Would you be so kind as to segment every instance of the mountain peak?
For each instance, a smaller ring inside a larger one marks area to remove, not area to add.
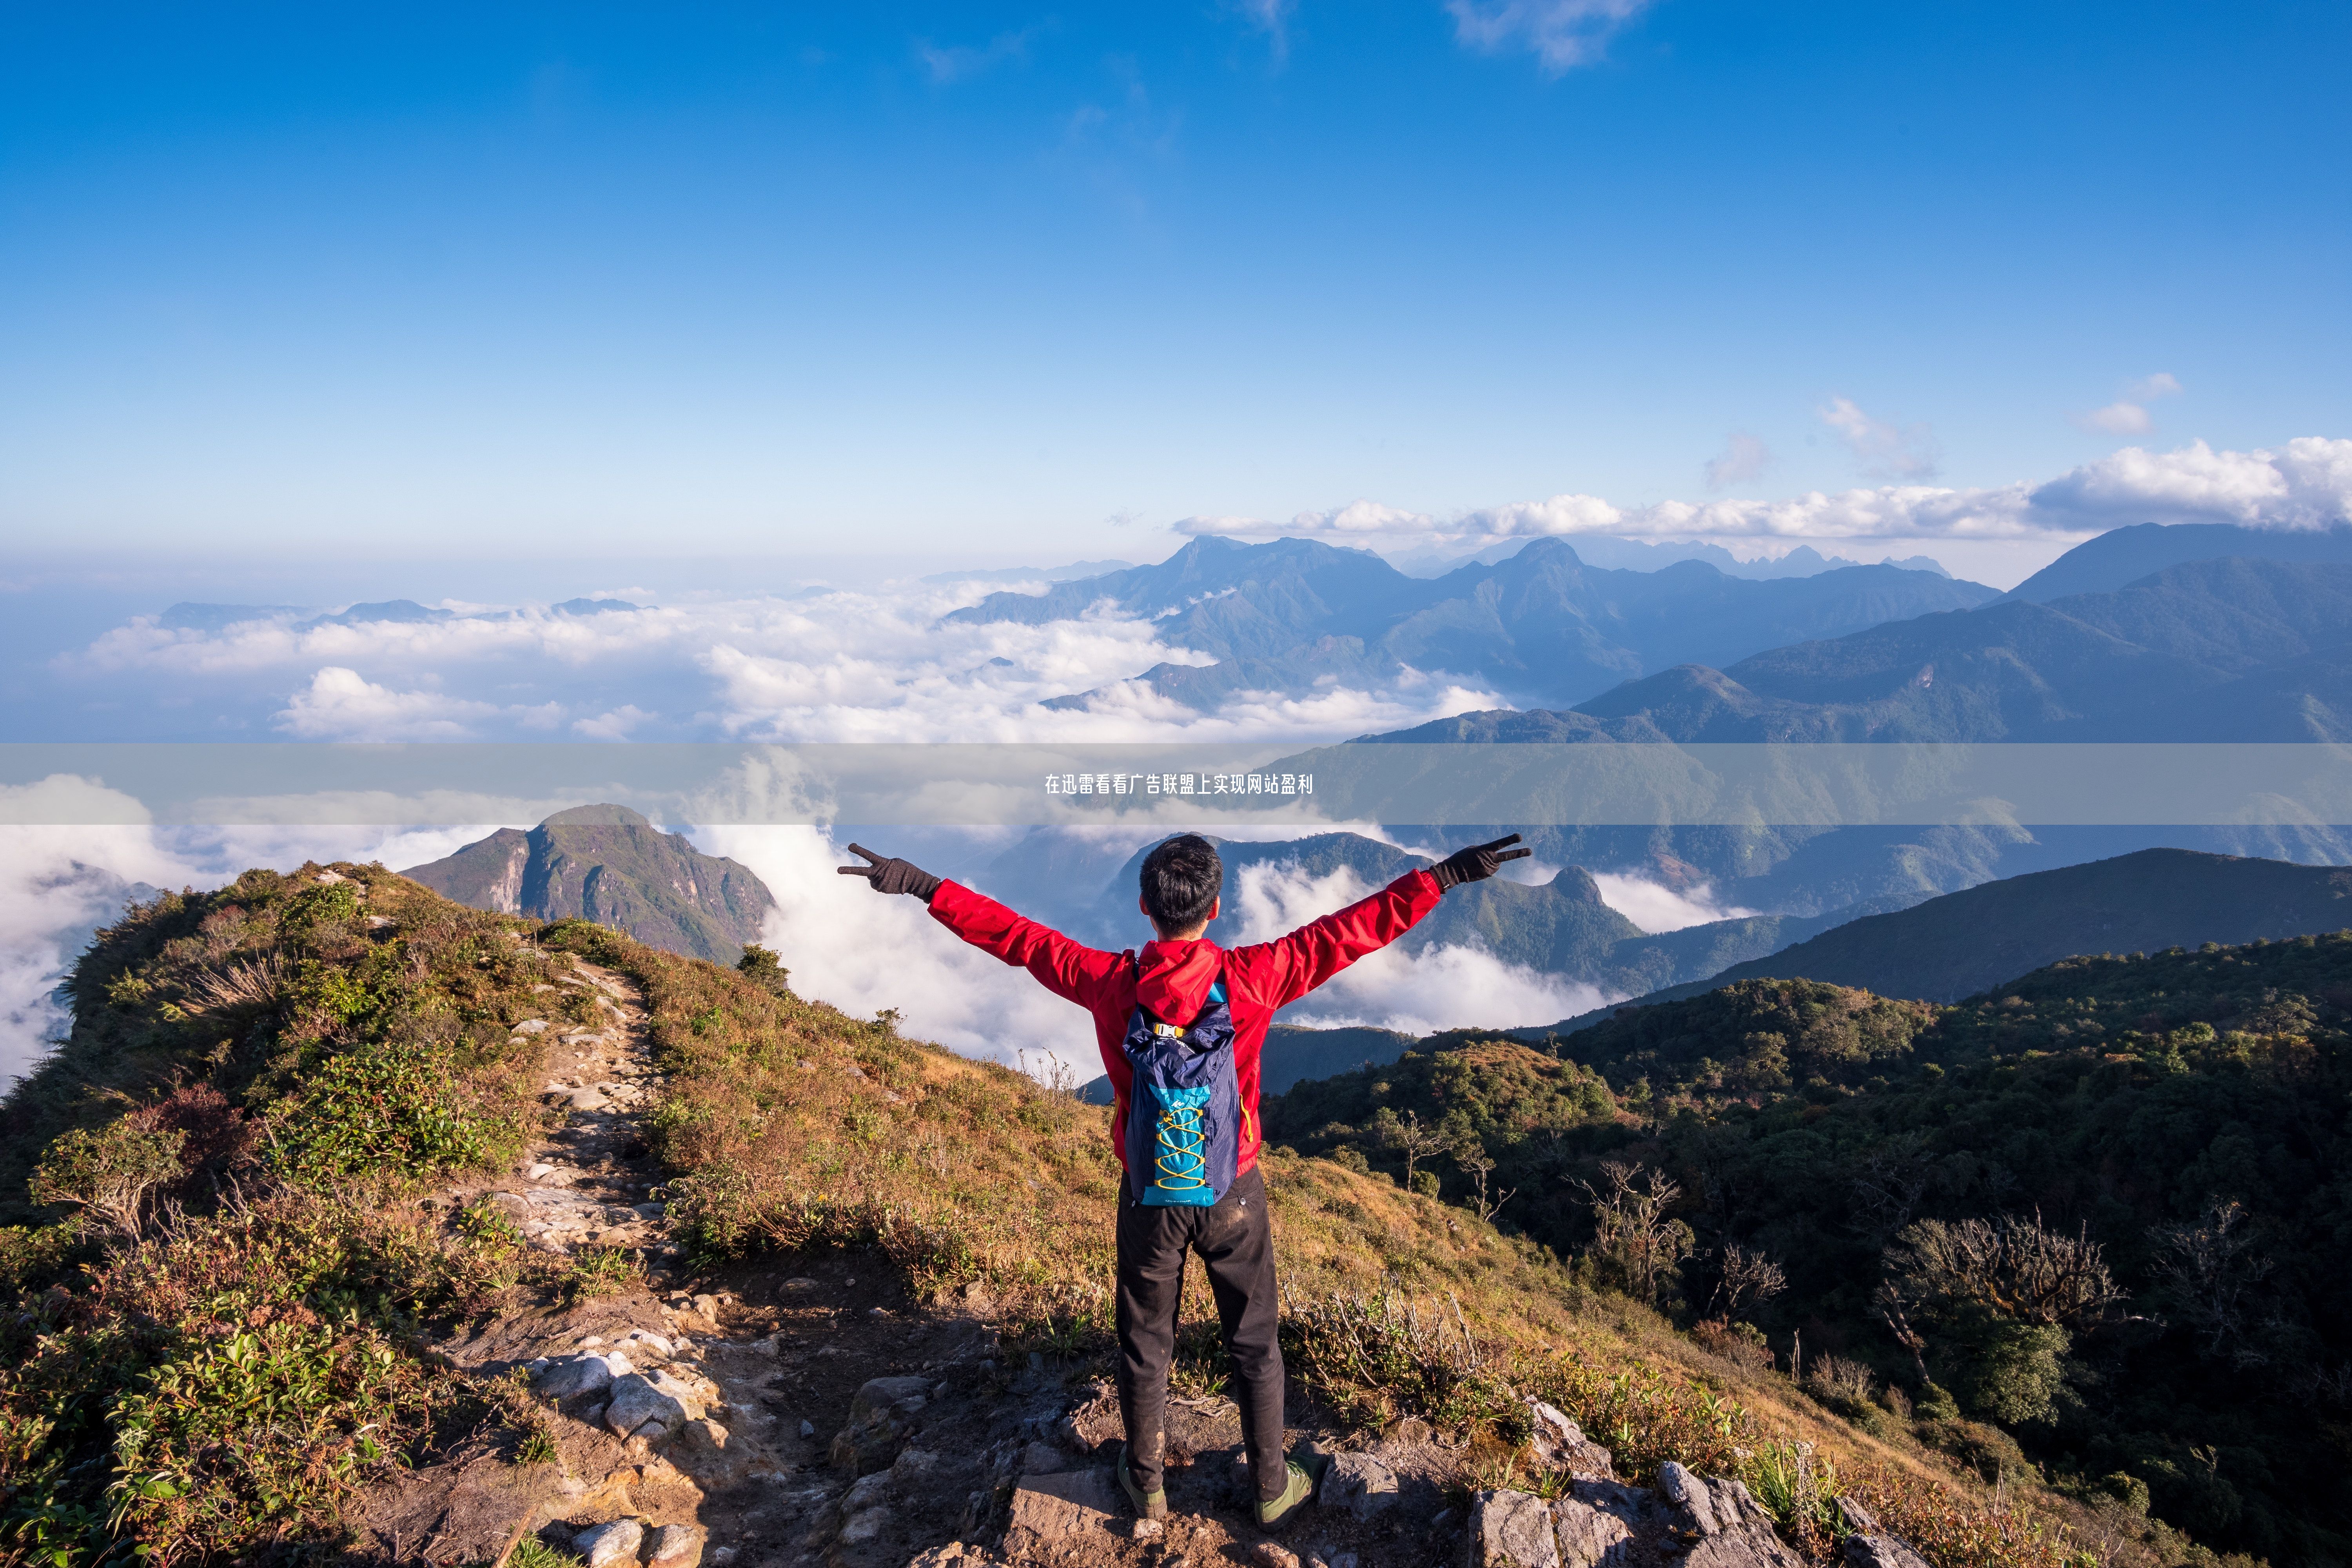
[[[558,811],[529,833],[502,829],[437,861],[408,868],[400,874],[471,907],[550,921],[579,917],[619,929],[652,947],[731,965],[746,944],[759,940],[775,900],[755,874],[732,859],[703,855],[682,835],[667,833],[635,810],[605,802]]]
[[[597,804],[571,808],[551,815],[539,826],[543,828],[598,826],[612,826],[651,828],[655,826],[649,819],[630,808],[610,804]]]

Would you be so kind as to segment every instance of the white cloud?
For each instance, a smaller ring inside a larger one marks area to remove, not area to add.
[[[2158,373],[2131,383],[2117,402],[2090,412],[2069,416],[2080,428],[2116,435],[2141,435],[2152,428],[2153,418],[2145,405],[2159,398],[2179,395],[2183,389],[2177,378],[2168,373]]]
[[[1487,53],[1520,48],[1535,54],[1546,74],[1556,76],[1600,58],[1610,37],[1649,6],[1653,0],[1448,0],[1446,8],[1454,20],[1458,42]]]
[[[274,717],[277,727],[298,739],[309,741],[452,741],[472,738],[488,721],[512,720],[532,729],[549,729],[561,719],[556,704],[504,706],[463,699],[433,690],[396,690],[370,682],[350,668],[328,667],[316,671],[308,688],[294,694],[287,708]]]
[[[982,47],[957,46],[939,47],[919,38],[915,45],[915,55],[935,84],[945,85],[980,75],[1004,62],[1025,62],[1029,42],[1037,29],[1033,27],[1000,34]]]
[[[1368,1026],[1421,1034],[1458,1027],[1504,1028],[1547,1025],[1621,999],[1598,988],[1505,963],[1482,948],[1444,945],[1409,954],[1393,945],[1359,960],[1329,983],[1280,1015],[1285,1021],[1325,1026]],[[1229,947],[1268,941],[1366,896],[1372,889],[1345,867],[1315,878],[1294,863],[1268,862],[1242,868],[1228,910],[1236,930],[1223,939]]]
[[[1603,900],[1646,933],[1657,934],[1703,923],[1753,916],[1757,910],[1717,900],[1711,884],[1700,883],[1678,890],[1654,879],[1631,874],[1592,873]]]
[[[2126,521],[2219,521],[2293,530],[2321,528],[2352,518],[2352,440],[2299,437],[2275,450],[2215,451],[2201,440],[2165,454],[2131,447],[2035,489],[2028,498],[2032,510],[2055,521],[2082,520],[2076,526],[2110,527]]]
[[[2232,521],[2258,527],[2307,529],[2352,519],[2352,440],[2300,437],[2275,449],[2215,452],[2200,441],[2165,454],[2131,447],[2049,481],[1972,489],[1900,484],[1765,500],[1675,500],[1624,509],[1597,496],[1572,493],[1438,516],[1360,500],[1330,512],[1300,512],[1286,523],[1250,518],[1189,518],[1174,525],[1183,534],[1265,538],[1286,535],[1328,539],[1337,543],[1439,543],[1471,549],[1514,539],[1588,534],[1650,540],[2065,540],[2140,521]]]
[[[127,682],[144,691],[168,682],[215,704],[240,691],[277,731],[292,739],[355,742],[532,738],[562,730],[593,740],[1087,742],[1342,737],[1494,704],[1494,694],[1407,672],[1372,690],[1333,684],[1299,697],[1244,692],[1209,714],[1164,699],[1132,679],[1159,663],[1206,665],[1212,657],[1166,642],[1155,624],[1098,610],[1042,626],[945,623],[941,617],[988,592],[988,584],[961,584],[725,601],[581,617],[537,614],[311,628],[254,621],[213,632],[166,629],[142,618],[57,661],[59,673],[78,680]],[[1099,691],[1087,709],[1045,709],[1047,699]]]
[[[1744,432],[1734,432],[1727,437],[1725,451],[1705,466],[1706,489],[1720,489],[1759,477],[1771,462],[1772,455],[1762,439]]]
[[[1103,1071],[1089,1013],[1046,992],[1025,970],[1011,967],[950,933],[913,898],[877,896],[864,882],[836,875],[835,868],[854,858],[816,827],[746,826],[698,827],[690,836],[708,853],[729,856],[751,868],[779,900],[763,937],[789,970],[793,990],[866,1018],[888,1006],[902,1012],[904,1032],[978,1058],[1034,1068],[1039,1052],[1060,1061],[1083,1081]]]
[[[1819,417],[1835,432],[1855,457],[1864,473],[1871,477],[1914,480],[1932,478],[1937,470],[1938,452],[1931,432],[1926,425],[1900,426],[1869,415],[1848,398],[1837,396],[1817,413]]]
[[[575,721],[572,727],[574,731],[590,740],[624,741],[630,731],[657,717],[631,704],[625,704],[593,718]]]
[[[1231,0],[1232,6],[1253,29],[1265,35],[1273,59],[1278,64],[1286,59],[1288,52],[1288,25],[1290,14],[1295,8],[1295,0]]]

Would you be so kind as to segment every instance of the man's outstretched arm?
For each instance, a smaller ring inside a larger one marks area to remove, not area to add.
[[[1234,959],[1249,971],[1255,988],[1270,1008],[1285,1005],[1325,983],[1357,959],[1396,940],[1435,908],[1445,890],[1493,876],[1503,863],[1530,855],[1527,848],[1511,849],[1520,837],[1516,833],[1493,842],[1463,848],[1430,868],[1408,873],[1373,895],[1268,943],[1235,950]]]
[[[838,874],[863,876],[877,891],[917,896],[930,907],[932,917],[962,939],[1013,965],[1024,967],[1050,990],[1068,1000],[1089,1006],[1094,987],[1117,973],[1122,962],[1119,955],[1090,949],[971,889],[924,872],[905,860],[881,857],[854,843],[848,848],[870,864],[837,868]]]

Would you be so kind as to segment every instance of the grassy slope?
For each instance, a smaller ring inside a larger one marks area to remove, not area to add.
[[[1018,1074],[896,1037],[886,1025],[851,1026],[818,1005],[763,994],[737,976],[581,928],[584,952],[637,979],[653,1008],[670,1089],[656,1122],[660,1151],[676,1170],[672,1212],[697,1246],[712,1252],[826,1245],[879,1247],[919,1289],[988,1296],[1029,1333],[1067,1345],[1102,1342],[1108,1331],[1109,1224],[1117,1175],[1106,1110],[1039,1091]],[[1701,1350],[1644,1309],[1595,1292],[1542,1250],[1376,1174],[1277,1150],[1267,1157],[1285,1279],[1286,1340],[1302,1382],[1331,1405],[1368,1418],[1412,1410],[1468,1432],[1495,1476],[1509,1470],[1517,1394],[1544,1394],[1585,1421],[1636,1475],[1672,1457],[1707,1469],[1748,1471],[1797,1442],[1814,1444],[1894,1526],[1917,1536],[1938,1563],[2056,1562],[2061,1553],[2044,1530],[2068,1509],[2053,1497],[1995,1510],[1976,1486],[1912,1444],[1887,1444],[1831,1415],[1781,1380]],[[1438,1325],[1455,1309],[1479,1347],[1475,1371]],[[842,1049],[829,1058],[812,1047],[818,1029],[836,1030]]]
[[[104,933],[77,974],[78,1027],[61,1058],[10,1096],[3,1160],[17,1212],[54,1224],[0,1231],[0,1287],[18,1309],[0,1321],[0,1497],[10,1547],[85,1563],[130,1539],[163,1563],[244,1553],[249,1562],[331,1544],[351,1488],[443,1451],[455,1430],[501,1421],[513,1457],[529,1453],[530,1411],[438,1372],[418,1349],[421,1334],[598,1286],[529,1254],[490,1214],[434,1215],[415,1201],[425,1175],[504,1164],[530,1116],[537,1048],[508,1026],[554,1004],[546,978],[566,950],[631,974],[645,992],[668,1089],[648,1131],[673,1170],[674,1224],[704,1254],[831,1245],[876,1247],[919,1289],[993,1299],[1015,1332],[1079,1349],[1106,1342],[1113,1163],[1105,1112],[871,1024],[580,921],[543,928],[458,908],[377,868],[341,867],[347,885],[254,873],[219,894],[163,900]],[[1465,1433],[1487,1475],[1513,1472],[1522,1394],[1547,1394],[1583,1419],[1635,1474],[1669,1457],[1769,1481],[1793,1442],[1809,1442],[1943,1568],[1984,1563],[2056,1563],[2047,1499],[2000,1507],[1920,1450],[1876,1442],[1773,1378],[1701,1351],[1646,1310],[1594,1292],[1538,1249],[1374,1174],[1278,1151],[1268,1158],[1286,1271],[1286,1340],[1300,1382],[1328,1405],[1364,1420],[1413,1409]],[[30,1213],[21,1184],[50,1139],[76,1129],[180,1131],[194,1169],[180,1189],[189,1212],[130,1247],[103,1245],[88,1226]],[[1827,1552],[1801,1499],[1783,1499],[1797,1538]]]
[[[1590,1205],[1572,1184],[1609,1158],[1636,1160],[1675,1175],[1700,1253],[1665,1299],[1691,1317],[1706,1312],[1715,1282],[1709,1254],[1729,1242],[1767,1248],[1786,1265],[1790,1289],[1750,1313],[1781,1348],[1800,1331],[1807,1346],[1856,1359],[1878,1380],[1918,1392],[1911,1357],[1892,1341],[1871,1301],[1884,1247],[1908,1220],[2028,1215],[2102,1245],[2135,1320],[2077,1329],[2059,1364],[2067,1383],[2044,1415],[2008,1415],[1994,1359],[1957,1319],[1929,1336],[1929,1366],[1975,1421],[1922,1420],[1921,1433],[1982,1461],[2021,1462],[2012,1433],[2052,1475],[2092,1499],[2152,1499],[2157,1515],[2200,1536],[2291,1561],[2338,1557],[2352,1433],[2326,1381],[2352,1333],[2328,1263],[2343,1247],[2352,1032],[2352,935],[2189,952],[2068,960],[1957,1008],[1894,1001],[1814,982],[1752,980],[1683,1002],[1636,1010],[1536,1051],[1511,1041],[1439,1036],[1388,1067],[1297,1087],[1267,1108],[1268,1132],[1314,1152],[1402,1170],[1378,1136],[1381,1110],[1452,1123],[1498,1160],[1494,1184],[1519,1189],[1505,1214],[1511,1226],[1567,1254],[1591,1239]],[[2260,1285],[2232,1321],[2165,1268],[2167,1229],[2198,1226],[2217,1199],[2242,1205],[2241,1276]],[[1458,1198],[1469,1180],[1443,1158],[1427,1163]]]

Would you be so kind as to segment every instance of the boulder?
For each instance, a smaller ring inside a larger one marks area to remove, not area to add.
[[[584,1560],[589,1568],[609,1568],[617,1563],[635,1563],[645,1534],[643,1525],[635,1519],[624,1519],[587,1530],[573,1539],[573,1548]]]
[[[1567,1469],[1572,1477],[1597,1479],[1614,1479],[1613,1457],[1609,1450],[1591,1441],[1573,1419],[1544,1401],[1529,1400],[1533,1445],[1545,1462]]]
[[[891,1510],[886,1506],[877,1504],[849,1517],[842,1526],[838,1538],[842,1544],[853,1546],[862,1545],[876,1540],[887,1531],[895,1521]]]
[[[831,1462],[863,1473],[886,1467],[892,1462],[904,1437],[912,1428],[914,1418],[928,1404],[931,1382],[917,1375],[873,1379],[862,1385],[853,1398],[846,1425],[835,1439],[831,1450]]]
[[[1660,1489],[1674,1507],[1681,1528],[1699,1538],[1685,1558],[1685,1568],[1803,1568],[1803,1560],[1780,1541],[1769,1517],[1739,1480],[1727,1479],[1703,1479],[1672,1460],[1660,1466]]]
[[[1559,1568],[1559,1554],[1555,1538],[1552,1509],[1543,1500],[1527,1492],[1494,1490],[1475,1493],[1471,1505],[1467,1556],[1468,1568]]]
[[[1633,1534],[1628,1521],[1616,1513],[1574,1497],[1567,1497],[1554,1504],[1555,1530],[1562,1568],[1617,1568],[1627,1561]]]
[[[652,1425],[663,1428],[659,1435],[646,1432],[648,1441],[656,1441],[683,1426],[689,1417],[686,1405],[638,1373],[614,1380],[603,1425],[624,1439]]]
[[[1320,1500],[1324,1505],[1344,1508],[1360,1520],[1369,1520],[1392,1506],[1398,1499],[1398,1480],[1394,1472],[1378,1458],[1361,1452],[1347,1452],[1333,1456],[1324,1477]]]
[[[647,1560],[647,1568],[699,1568],[707,1537],[701,1528],[691,1524],[674,1523],[662,1527],[655,1537],[652,1554]]]
[[[838,1509],[843,1516],[847,1517],[880,1504],[888,1496],[893,1478],[887,1472],[878,1472],[863,1478],[852,1486],[840,1500]]]
[[[1015,1563],[1055,1555],[1071,1542],[1106,1531],[1123,1507],[1108,1472],[1103,1468],[1024,1476],[1013,1494],[1003,1552]]]
[[[533,1380],[535,1389],[541,1396],[559,1403],[582,1395],[601,1394],[611,1387],[615,1378],[610,1366],[603,1355],[586,1354],[551,1364]]]
[[[689,1455],[701,1458],[709,1458],[725,1454],[730,1436],[728,1429],[717,1422],[705,1417],[687,1420],[677,1431],[682,1448]]]
[[[1849,1532],[1843,1544],[1843,1560],[1852,1568],[1928,1568],[1922,1557],[1903,1541],[1882,1531],[1871,1512],[1854,1500],[1840,1496],[1835,1504]]]
[[[942,1457],[935,1452],[909,1447],[900,1452],[888,1472],[894,1484],[902,1487],[925,1485],[929,1482],[942,1463]]]

